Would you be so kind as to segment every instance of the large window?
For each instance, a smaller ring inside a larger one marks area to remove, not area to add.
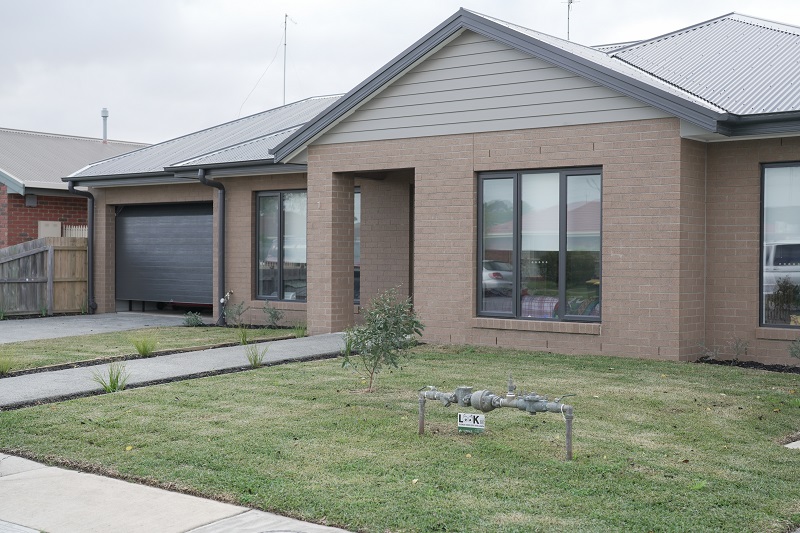
[[[763,166],[762,268],[761,315],[762,324],[772,326],[800,326],[800,163]]]
[[[258,193],[257,201],[257,297],[262,298],[288,300],[305,300],[307,292],[306,229],[307,203],[307,193],[303,191],[286,191]]]
[[[529,171],[506,173],[487,173],[480,176],[478,315],[557,320],[598,321],[601,317],[601,173],[598,168],[555,171]]]

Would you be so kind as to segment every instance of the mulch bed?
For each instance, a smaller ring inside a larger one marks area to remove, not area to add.
[[[711,359],[706,357],[702,357],[695,362],[699,363],[726,366],[733,366],[743,368],[761,370],[774,372],[800,374],[800,366],[773,364],[766,364],[754,361],[741,361],[731,360]]]

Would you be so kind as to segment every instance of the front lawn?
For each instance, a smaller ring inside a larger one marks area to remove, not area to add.
[[[201,349],[228,343],[236,343],[240,341],[238,328],[208,327],[178,327],[149,328],[127,331],[28,341],[0,344],[0,360],[7,361],[12,370],[16,371],[103,358],[133,356],[137,353],[132,341],[150,338],[156,342],[155,351],[196,348]],[[266,340],[277,337],[291,335],[291,330],[271,329],[264,328],[247,330],[249,340],[254,341]]]
[[[182,489],[304,519],[367,532],[442,531],[520,532],[543,531],[789,531],[800,526],[800,451],[781,447],[782,441],[800,430],[800,376],[736,368],[603,357],[579,357],[482,349],[419,347],[403,370],[380,374],[377,393],[363,393],[364,382],[342,369],[340,359],[298,363],[145,388],[0,413],[0,448],[47,461],[109,471],[124,477]],[[457,434],[455,418],[460,408],[427,402],[425,436],[417,436],[417,390],[428,384],[449,391],[462,384],[503,393],[510,372],[521,390],[556,396],[575,392],[574,461],[564,462],[564,422],[558,414],[527,415],[508,408],[486,414],[487,431],[482,435]]]

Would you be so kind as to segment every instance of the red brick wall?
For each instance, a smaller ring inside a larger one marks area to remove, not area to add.
[[[8,223],[7,214],[8,210],[7,205],[8,202],[7,189],[5,185],[0,185],[0,248],[8,246],[7,242],[8,238]]]
[[[0,241],[0,246],[10,246],[38,238],[38,221],[59,221],[66,225],[87,225],[87,200],[80,197],[62,197],[37,195],[37,207],[25,207],[25,197],[17,194],[5,194],[5,185],[0,195]]]

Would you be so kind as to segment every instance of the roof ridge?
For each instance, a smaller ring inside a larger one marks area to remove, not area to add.
[[[794,34],[800,36],[800,27],[735,12],[731,12],[726,14],[660,35],[634,42],[629,45],[610,52],[609,55],[613,57],[630,49],[643,46],[680,35],[699,28],[727,20],[732,20],[747,24],[758,26],[771,30]],[[795,31],[789,31],[790,28]]]
[[[767,29],[784,33],[788,33],[800,36],[800,26],[785,23],[768,19],[753,16],[741,13],[734,12],[730,14],[731,19],[737,19],[743,23],[759,26]]]
[[[722,109],[727,113],[731,113],[728,108],[724,107],[720,103],[716,103],[688,89],[670,81],[658,75],[644,69],[632,63],[621,57],[615,55],[616,51],[609,54],[613,59],[621,62],[635,69],[676,89],[691,95],[696,98],[705,102],[712,106]]]
[[[0,131],[5,132],[27,135],[45,137],[89,141],[103,142],[103,138],[80,136],[76,135],[52,133],[48,132],[43,132],[10,128],[0,127]],[[125,144],[138,145],[143,147],[150,146],[146,143],[131,141],[116,140],[108,139],[106,143]]]

